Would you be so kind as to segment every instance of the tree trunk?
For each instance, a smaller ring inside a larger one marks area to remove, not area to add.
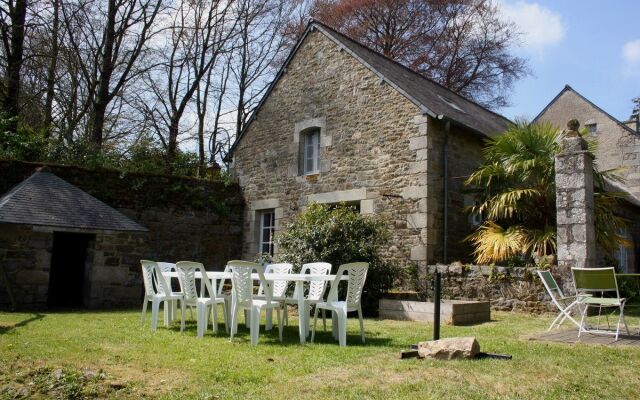
[[[45,133],[47,137],[50,136],[52,120],[52,110],[55,86],[55,82],[58,54],[58,42],[59,20],[59,0],[53,0],[53,17],[51,37],[52,37],[50,60],[47,73],[47,79],[46,81],[47,85],[45,107],[45,115],[44,119]]]
[[[109,87],[114,68],[113,63],[113,51],[115,34],[115,29],[117,8],[114,0],[109,0],[107,18],[107,24],[105,28],[105,32],[104,47],[101,60],[98,88],[92,107],[91,124],[91,140],[98,150],[101,148],[103,139],[103,132],[106,110],[109,103]]]
[[[23,53],[25,30],[25,23],[27,4],[27,0],[16,0],[13,11],[11,14],[11,29],[10,52],[7,56],[6,85],[7,90],[3,105],[4,111],[11,119],[8,125],[8,130],[15,133],[17,130],[17,118],[19,114],[19,105],[20,85],[21,69],[23,61]]]

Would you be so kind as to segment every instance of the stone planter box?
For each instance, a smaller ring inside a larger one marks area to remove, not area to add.
[[[491,320],[490,311],[490,301],[443,300],[441,304],[441,321],[448,324],[455,325],[466,325],[478,323],[487,322]],[[432,322],[434,315],[434,302],[413,301],[390,299],[381,299],[379,302],[379,315],[380,319],[407,320]]]

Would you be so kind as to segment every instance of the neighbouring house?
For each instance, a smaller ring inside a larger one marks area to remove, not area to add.
[[[140,305],[143,291],[140,266],[140,259],[174,262],[182,260],[201,261],[209,269],[222,269],[227,260],[240,258],[242,203],[238,187],[221,182],[155,175],[55,165],[46,166],[11,160],[0,160],[0,240],[0,306],[12,303],[17,307],[86,307],[97,308]]]
[[[637,115],[633,115],[628,121],[622,123],[579,93],[567,84],[539,114],[533,122],[550,122],[559,128],[564,128],[568,120],[575,118],[588,130],[590,136],[597,139],[597,149],[595,155],[595,162],[600,170],[616,170],[619,175],[624,178],[624,182],[607,182],[609,190],[627,193],[627,202],[620,207],[619,214],[629,219],[629,226],[620,233],[631,242],[631,247],[620,247],[614,256],[619,268],[623,271],[630,272],[640,272],[640,127],[637,122]],[[603,253],[599,255],[600,262],[609,264],[612,260],[607,259]]]
[[[257,253],[278,253],[272,237],[297,213],[313,202],[332,204],[343,202],[356,206],[362,214],[378,214],[387,220],[392,232],[391,244],[384,255],[402,265],[426,267],[428,263],[470,259],[471,247],[463,240],[482,220],[472,215],[464,208],[474,205],[474,196],[465,193],[463,181],[480,163],[483,140],[504,131],[510,121],[424,77],[320,23],[311,21],[230,152],[231,168],[239,181],[245,201],[243,257],[254,260]]]

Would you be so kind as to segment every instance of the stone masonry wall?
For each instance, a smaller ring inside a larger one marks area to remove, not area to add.
[[[234,168],[246,201],[244,257],[251,260],[257,252],[257,210],[275,209],[277,232],[310,202],[335,203],[340,201],[359,202],[362,213],[379,215],[387,220],[393,234],[392,245],[387,251],[387,257],[403,262],[410,260],[426,262],[426,152],[428,123],[415,106],[358,62],[319,31],[313,31],[307,38],[287,68],[286,72],[268,97],[234,152]],[[298,167],[300,131],[313,125],[321,129],[320,173],[312,176],[301,175]]]
[[[427,266],[427,260],[435,256],[441,222],[436,221],[442,197],[442,180],[428,180],[427,176],[441,174],[441,139],[436,122],[423,114],[416,106],[319,31],[314,31],[309,34],[262,106],[233,153],[233,169],[239,180],[246,204],[243,256],[247,259],[255,258],[258,248],[259,210],[274,209],[277,232],[311,202],[328,203],[348,202],[359,203],[362,214],[377,214],[386,220],[393,236],[389,248],[385,250],[386,258],[400,265]],[[310,127],[320,128],[320,174],[308,176],[302,175],[299,166],[301,132]]]
[[[567,90],[539,117],[538,121],[549,121],[560,128],[564,127],[568,120],[575,118],[583,125],[597,123],[597,134],[598,146],[595,161],[600,170],[608,170],[622,167],[620,173],[625,179],[625,184],[636,197],[640,197],[640,135],[622,127],[610,117],[590,104],[571,90]]]
[[[535,272],[537,268],[523,267],[482,266],[455,262],[447,265],[443,264],[432,265],[418,270],[418,293],[421,299],[433,299],[432,281],[436,271],[442,273],[442,294],[444,299],[471,300],[489,300],[493,309],[535,312],[555,311],[555,307],[551,303],[539,278]],[[573,292],[572,282],[569,271],[555,266],[550,270],[567,295]]]
[[[96,238],[90,251],[93,255],[90,275],[89,293],[85,295],[91,307],[139,304],[142,293],[139,259],[173,262],[184,260],[200,261],[209,269],[222,269],[227,261],[241,256],[243,202],[237,185],[229,185],[222,182],[142,174],[126,174],[110,170],[93,170],[75,167],[50,165],[51,172],[93,195],[149,229],[147,233],[95,232]],[[0,227],[0,262],[5,265],[19,304],[44,304],[47,298],[48,278],[54,229],[34,230],[30,227],[4,224]],[[30,175],[40,164],[0,160],[0,195]],[[6,293],[0,283],[0,304],[7,303]]]

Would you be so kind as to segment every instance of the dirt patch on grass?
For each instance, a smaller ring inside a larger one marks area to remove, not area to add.
[[[23,362],[16,362],[9,365],[0,366],[0,398],[21,399],[33,398],[90,399],[112,398],[116,396],[122,398],[151,398],[166,394],[174,388],[174,382],[180,382],[177,371],[158,369],[141,369],[133,366],[119,365],[96,366],[92,365],[82,366],[54,366],[41,362],[33,362],[28,364]]]

